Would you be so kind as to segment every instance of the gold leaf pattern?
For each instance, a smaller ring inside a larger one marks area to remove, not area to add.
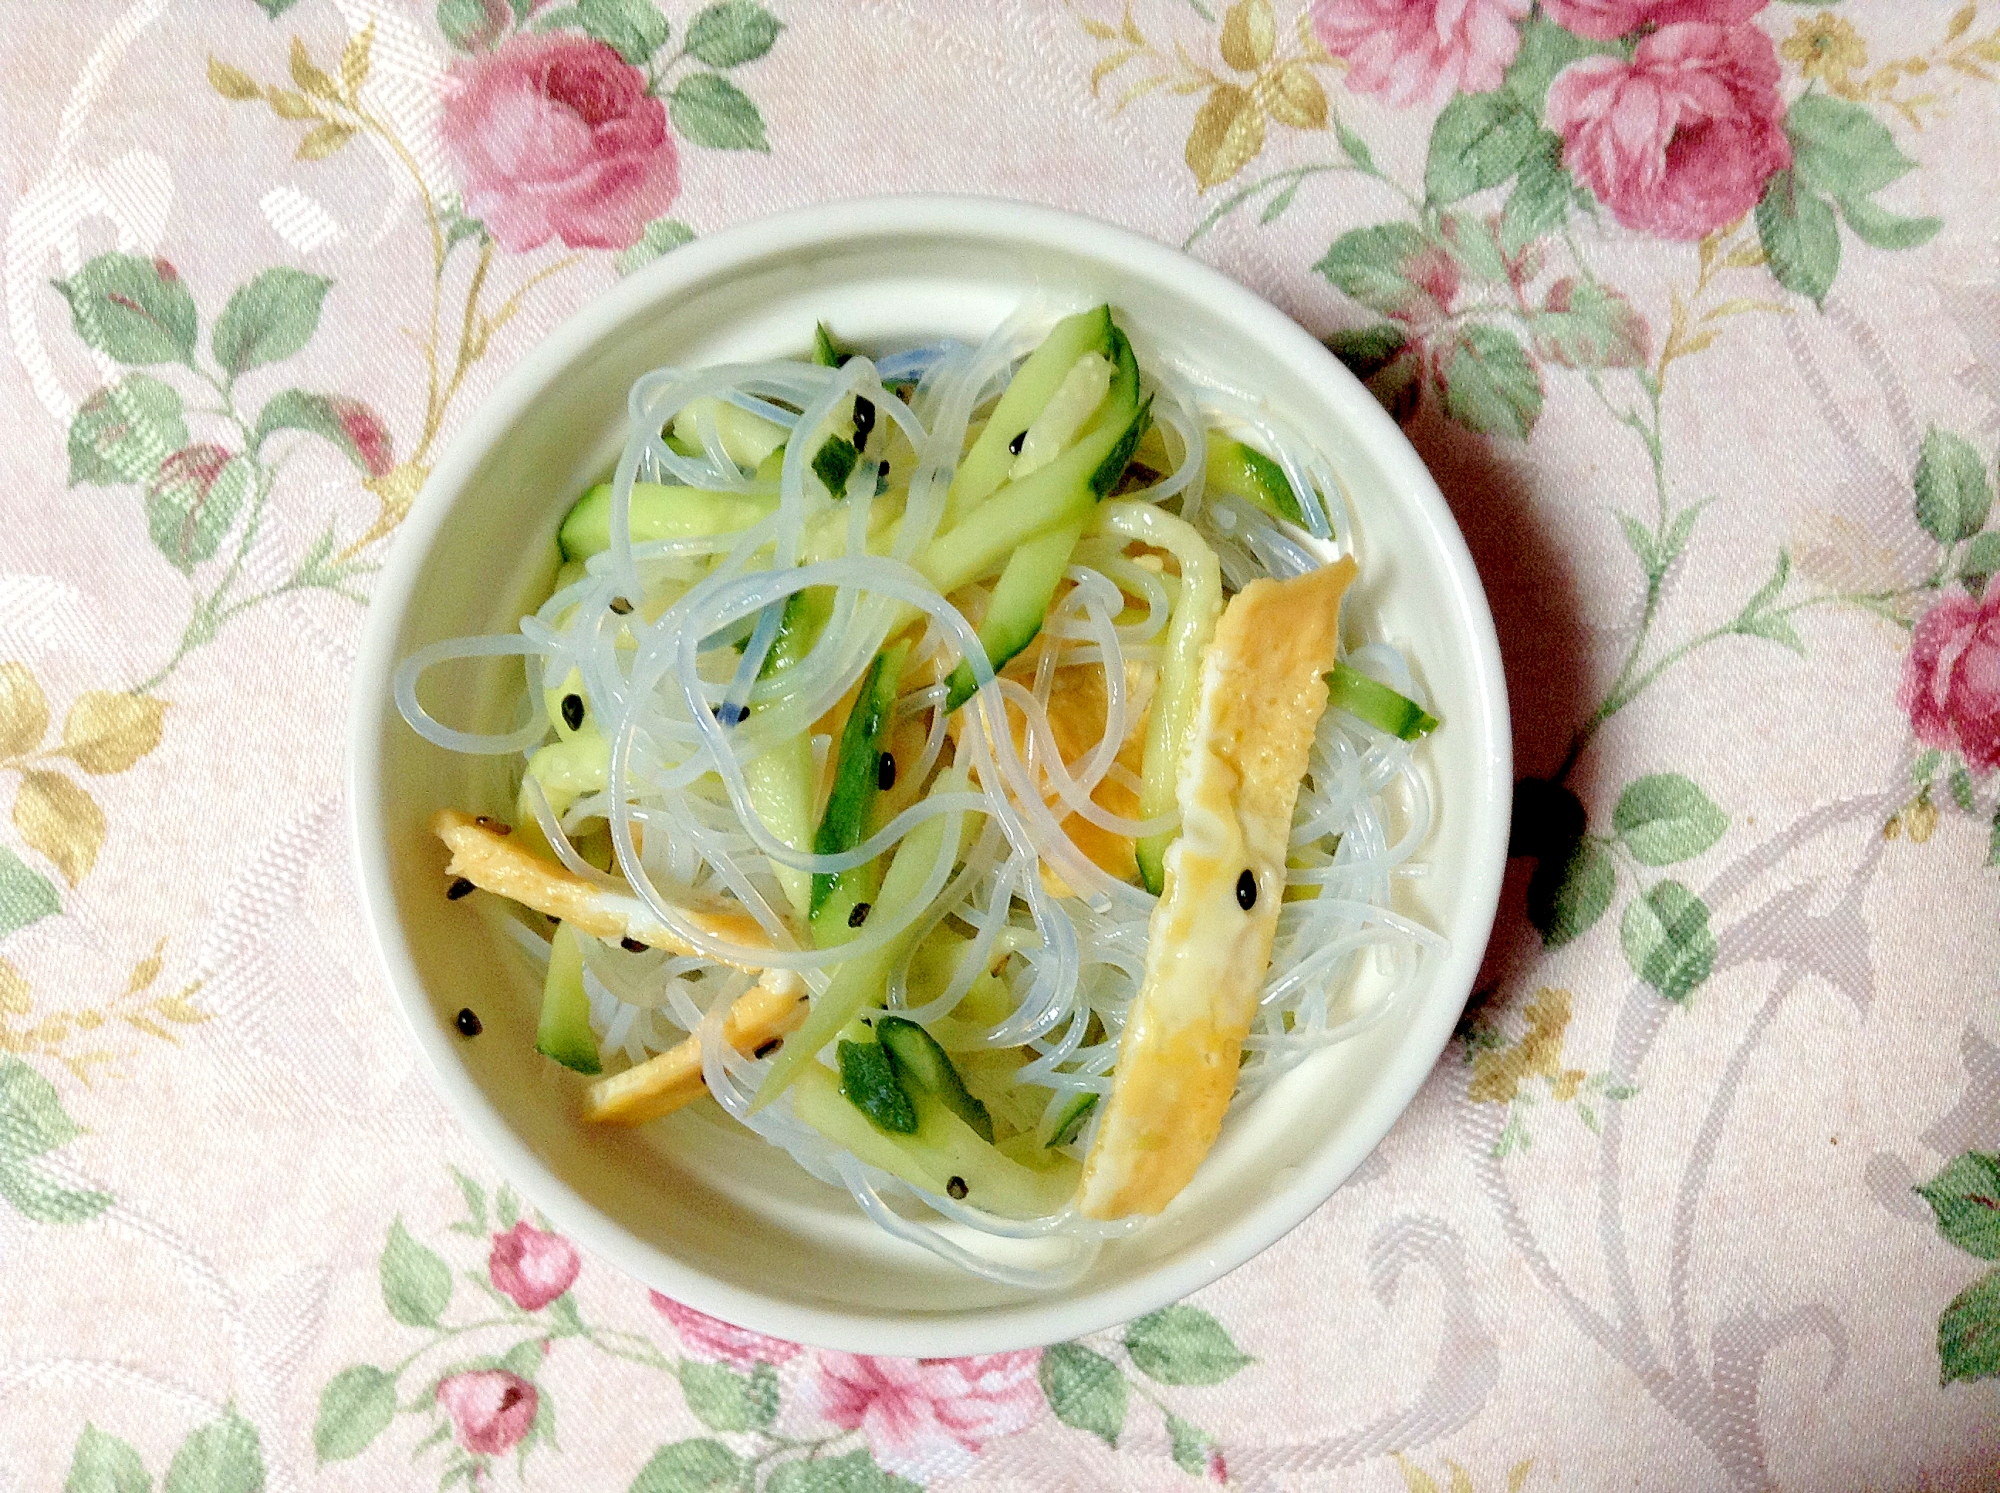
[[[1564,1085],[1570,1098],[1587,1075],[1581,1070],[1565,1070],[1562,1066],[1562,1046],[1571,1015],[1573,995],[1566,989],[1542,987],[1524,1010],[1529,1030],[1519,1041],[1509,1046],[1477,1053],[1468,1096],[1473,1102],[1510,1104],[1516,1097],[1523,1079],[1536,1075]]]
[[[339,88],[329,75],[312,62],[303,41],[295,35],[291,41],[289,60],[290,75],[295,85],[307,95],[331,102],[339,102]]]
[[[1243,72],[1255,72],[1271,57],[1276,42],[1276,20],[1269,0],[1238,0],[1226,10],[1220,38],[1220,51],[1229,66]]]
[[[66,718],[63,731],[64,753],[86,773],[100,775],[123,772],[154,750],[160,743],[167,702],[150,697],[130,694],[89,691],[78,696]]]
[[[1196,115],[1184,156],[1202,191],[1232,178],[1261,151],[1264,141],[1264,113],[1246,89],[1227,83],[1216,86]]]
[[[354,99],[368,77],[372,59],[372,46],[375,30],[375,20],[372,16],[366,26],[349,40],[343,49],[340,61],[341,80],[349,100]]]
[[[235,101],[243,101],[258,97],[260,91],[254,81],[240,69],[210,56],[208,60],[208,76],[212,89],[223,97]]]
[[[31,993],[27,980],[12,963],[0,956],[0,1013],[11,1015],[27,1015],[32,1008]]]
[[[1265,93],[1265,106],[1272,117],[1281,123],[1303,130],[1325,129],[1328,116],[1328,105],[1324,90],[1305,63],[1294,61],[1280,65],[1270,76]]]
[[[46,699],[36,678],[25,665],[11,661],[0,664],[0,758],[15,758],[32,751],[39,745],[47,728],[49,715]]]
[[[320,117],[319,111],[301,94],[275,88],[266,88],[265,96],[274,114],[281,118],[290,120],[315,119]]]
[[[336,152],[352,139],[357,132],[353,127],[335,122],[319,124],[301,139],[295,151],[295,158],[301,160],[320,160]]]
[[[73,888],[94,865],[107,829],[103,811],[86,791],[60,772],[37,770],[24,773],[13,810],[14,821],[26,843],[55,863]]]

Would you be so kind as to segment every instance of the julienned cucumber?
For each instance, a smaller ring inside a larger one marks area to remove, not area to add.
[[[1070,556],[1083,531],[1084,521],[1074,520],[1035,537],[1015,551],[1003,571],[977,634],[995,672],[1029,645],[1041,627]],[[947,711],[956,709],[976,692],[978,685],[971,663],[962,661],[951,674]]]
[[[1110,358],[1114,326],[1108,304],[1061,319],[1014,375],[980,435],[957,467],[948,494],[944,524],[954,524],[1002,485],[1015,458],[1014,442],[1026,432],[1082,354],[1095,351]]]
[[[872,951],[838,964],[826,989],[814,998],[806,1021],[775,1056],[752,1104],[759,1109],[781,1094],[804,1068],[812,1065],[819,1050],[842,1033],[863,1010],[884,1000],[890,973],[922,933],[921,924],[915,924]],[[964,814],[939,814],[925,820],[903,838],[893,855],[876,900],[877,916],[898,917],[916,901],[940,860],[955,862],[965,837]],[[940,773],[932,787],[933,794],[964,791],[970,779],[962,769],[952,768]]]
[[[593,1075],[601,1071],[597,1042],[591,1028],[589,998],[584,986],[582,952],[572,928],[566,923],[558,925],[552,939],[536,1042],[537,1051],[578,1072]]]
[[[1436,729],[1441,722],[1415,702],[1353,668],[1344,661],[1337,663],[1332,674],[1328,676],[1330,703],[1374,727],[1406,741],[1414,741]]]
[[[1075,1192],[1081,1169],[1070,1157],[1051,1155],[1048,1167],[1028,1167],[997,1150],[932,1094],[923,1091],[911,1096],[918,1123],[912,1135],[894,1135],[877,1128],[842,1092],[835,1074],[813,1061],[800,1072],[793,1090],[795,1114],[864,1162],[933,1194],[948,1196],[990,1213],[1013,1218],[1041,1217],[1062,1210]]]
[[[1084,1093],[1070,1100],[1057,1114],[1045,1144],[1049,1149],[1064,1146],[1076,1141],[1100,1100],[1096,1093]]]
[[[721,493],[692,488],[649,483],[633,483],[629,525],[634,543],[666,539],[696,538],[745,530],[777,510],[778,492]],[[610,483],[595,486],[573,505],[559,527],[558,540],[565,561],[583,560],[609,549],[612,494]]]
[[[946,595],[998,567],[1031,538],[1066,524],[1086,520],[1097,502],[1115,486],[1149,421],[1150,400],[1140,400],[1138,369],[1128,341],[1114,325],[1110,333],[1115,374],[1109,394],[1075,444],[1054,461],[998,489],[973,515],[931,542],[919,561],[919,569]],[[1059,562],[1047,586],[1051,595],[1063,568]],[[993,619],[996,626],[1019,626],[1017,621]]]
[[[745,785],[752,807],[772,835],[794,849],[805,850],[813,835],[814,766],[809,734],[801,730],[744,764]],[[794,592],[786,601],[779,630],[764,663],[760,677],[769,677],[804,660],[824,620],[825,609],[811,589]],[[796,917],[802,920],[809,918],[812,877],[806,871],[773,861],[773,870]]]
[[[881,1047],[888,1053],[898,1077],[904,1081],[905,1089],[921,1089],[936,1097],[989,1143],[995,1138],[992,1120],[986,1106],[968,1091],[963,1079],[947,1053],[923,1027],[901,1016],[887,1015],[876,1018],[875,1031]]]
[[[684,446],[692,453],[704,452],[706,447],[701,437],[700,423],[704,418],[712,419],[724,452],[741,467],[755,469],[773,451],[785,444],[788,432],[781,426],[720,399],[712,398],[693,399],[677,413],[672,426],[676,444]]]
[[[1306,521],[1300,502],[1281,467],[1268,456],[1230,437],[1210,433],[1207,443],[1205,487],[1243,497],[1275,516],[1302,527]]]
[[[864,674],[842,733],[828,802],[813,838],[814,854],[836,854],[854,849],[873,831],[872,812],[880,790],[880,760],[892,724],[897,688],[909,644],[900,642],[879,654]],[[813,874],[808,912],[815,941],[821,948],[851,940],[865,919],[864,905],[873,900],[883,873],[879,859],[845,871]]]
[[[901,1135],[913,1134],[918,1127],[917,1114],[908,1091],[900,1081],[887,1049],[877,1041],[842,1040],[836,1046],[844,1095],[879,1129]]]

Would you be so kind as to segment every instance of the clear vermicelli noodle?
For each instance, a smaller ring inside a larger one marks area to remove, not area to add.
[[[987,1278],[1026,1288],[1065,1284],[1150,1212],[1093,1207],[1078,1186],[1152,1039],[1125,1029],[1165,956],[1151,941],[1223,926],[1261,949],[1243,1013],[1224,1018],[1238,1101],[1390,1013],[1445,941],[1396,906],[1431,824],[1421,686],[1388,639],[1358,640],[1312,667],[1333,684],[1297,727],[1303,772],[1265,792],[1245,755],[1243,802],[1290,804],[1289,834],[1259,862],[1254,807],[1241,807],[1244,864],[1232,900],[1164,915],[1161,898],[1193,900],[1195,855],[1211,835],[1198,764],[1226,710],[1224,655],[1241,597],[1258,580],[1298,587],[1350,560],[1354,531],[1333,463],[1249,391],[1211,386],[1183,356],[1136,352],[1107,307],[1063,317],[1027,307],[977,346],[947,341],[869,357],[839,352],[822,328],[817,358],[652,371],[630,390],[631,435],[610,478],[569,510],[553,590],[513,634],[433,645],[403,662],[395,697],[411,727],[446,750],[516,756],[523,765],[511,826],[441,814],[454,872],[563,920],[509,925],[545,986],[540,1049],[593,1077],[585,1118],[631,1124],[704,1095],[894,1233]],[[441,661],[519,655],[525,668],[519,727],[483,736],[443,726],[420,706],[419,677]]]

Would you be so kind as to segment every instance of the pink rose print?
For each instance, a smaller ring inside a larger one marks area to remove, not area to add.
[[[703,1361],[727,1363],[741,1370],[752,1369],[759,1361],[776,1365],[786,1362],[801,1351],[799,1345],[738,1328],[675,1301],[656,1291],[648,1295],[653,1306],[672,1323],[684,1347],[692,1356]]]
[[[328,397],[327,404],[355,449],[371,477],[380,477],[390,470],[393,464],[391,436],[378,415],[367,404],[338,395]]]
[[[1044,1400],[1037,1381],[1039,1349],[960,1359],[875,1358],[828,1351],[817,1355],[817,1376],[807,1381],[802,1392],[807,1403],[823,1419],[845,1429],[860,1429],[881,1466],[914,1479],[965,1472],[988,1441],[1024,1428],[1038,1415]]]
[[[435,1395],[450,1417],[462,1447],[475,1454],[498,1455],[516,1446],[534,1422],[538,1407],[538,1394],[531,1382],[503,1370],[464,1371],[441,1380]]]
[[[492,54],[455,64],[449,77],[442,128],[446,147],[460,170],[467,212],[483,220],[501,244],[514,253],[534,249],[555,236],[570,248],[627,248],[639,239],[647,222],[670,206],[679,187],[677,155],[662,102],[646,92],[645,77],[604,43],[571,34],[515,35]]]
[[[580,1271],[580,1259],[573,1245],[561,1236],[534,1228],[523,1220],[504,1233],[494,1234],[488,1269],[493,1286],[526,1311],[538,1311],[568,1290]]]
[[[1926,745],[1958,753],[1970,769],[1983,775],[2000,766],[2000,583],[1989,583],[1983,599],[1953,593],[1940,601],[1917,623],[1897,701],[1909,713],[1914,734]]]
[[[1684,23],[1666,27],[1641,40],[1630,62],[1614,56],[1590,57],[1570,65],[1551,84],[1547,104],[1547,125],[1564,137],[1563,161],[1626,226],[1673,239],[1694,240],[1736,219],[1756,205],[1770,176],[1791,165],[1791,150],[1784,131],[1777,56],[1769,38],[1756,28]]]
[[[1609,41],[1646,26],[1656,28],[1683,22],[1704,22],[1727,25],[1742,22],[1765,7],[1769,0],[1545,0],[1544,8],[1556,23],[1582,37]]]
[[[1348,62],[1347,86],[1358,92],[1381,93],[1397,107],[1420,103],[1439,108],[1458,92],[1484,92],[1497,88],[1520,43],[1514,22],[1529,13],[1530,0],[1315,0],[1309,13],[1314,32],[1326,50]]]

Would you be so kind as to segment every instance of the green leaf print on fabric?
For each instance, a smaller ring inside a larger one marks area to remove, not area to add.
[[[1170,1440],[1171,1454],[1177,1466],[1190,1475],[1199,1477],[1208,1475],[1212,1472],[1211,1458],[1216,1450],[1214,1441],[1197,1425],[1169,1412],[1165,1418]]]
[[[1638,779],[1623,792],[1614,811],[1614,828],[1627,849],[1645,866],[1662,867],[1690,859],[1713,845],[1727,829],[1729,819],[1697,784],[1677,773],[1663,773]]]
[[[1993,1270],[1960,1293],[1949,1305],[1939,1321],[1938,1340],[1942,1384],[2000,1376],[2000,1270]]]
[[[378,1267],[383,1301],[392,1316],[407,1326],[433,1327],[449,1302],[452,1290],[451,1270],[443,1259],[410,1235],[399,1217],[393,1223]]]
[[[1509,332],[1493,326],[1475,324],[1463,328],[1441,371],[1446,413],[1469,430],[1526,440],[1540,414],[1545,401],[1539,373],[1518,339]]]
[[[1933,1209],[1940,1233],[1957,1248],[1983,1260],[2000,1260],[2000,1155],[1969,1151],[1953,1160],[1928,1183],[1915,1189]]]
[[[615,255],[614,266],[621,275],[627,275],[671,251],[692,241],[696,236],[692,228],[676,219],[659,218],[648,224],[639,242]]]
[[[1756,223],[1771,272],[1784,287],[1821,304],[1832,285],[1840,266],[1841,250],[1837,219],[1831,206],[1800,183],[1794,171],[1779,171],[1771,180],[1756,209]]]
[[[87,483],[102,486],[150,483],[163,461],[189,443],[182,396],[169,385],[146,374],[131,373],[92,393],[81,406],[68,431],[69,486]]]
[[[641,1470],[630,1486],[630,1493],[734,1493],[748,1485],[750,1466],[722,1443],[708,1439],[694,1439],[661,1447]]]
[[[775,1468],[766,1486],[766,1493],[923,1493],[919,1486],[880,1467],[865,1448],[838,1456],[788,1461]]]
[[[227,379],[233,380],[251,369],[289,358],[303,349],[317,330],[324,298],[333,281],[285,266],[267,268],[233,293],[210,334],[211,352]]]
[[[709,1429],[721,1432],[743,1432],[762,1428],[772,1423],[779,1409],[779,1383],[770,1364],[760,1363],[746,1376],[725,1366],[684,1359],[679,1368],[680,1385],[689,1408]]]
[[[1391,415],[1400,421],[1407,421],[1414,413],[1421,396],[1424,365],[1422,345],[1409,338],[1400,328],[1386,324],[1336,332],[1327,338],[1326,345],[1364,384]]]
[[[670,24],[650,0],[579,0],[574,9],[575,23],[588,35],[611,46],[628,62],[638,66],[646,64],[670,36]]]
[[[1456,95],[1444,109],[1433,128],[1425,172],[1425,189],[1429,198],[1438,203],[1452,203],[1483,189],[1496,186],[1514,176],[1538,144],[1541,127],[1513,94],[1503,90],[1489,93]]]
[[[319,1463],[346,1460],[358,1455],[390,1424],[397,1410],[396,1378],[385,1371],[368,1364],[358,1364],[340,1372],[322,1392],[313,1433],[315,1453]]]
[[[698,12],[688,25],[687,51],[707,66],[726,69],[764,57],[776,41],[783,24],[755,0],[723,0]]]
[[[1387,316],[1406,313],[1430,298],[1406,274],[1406,267],[1426,250],[1426,240],[1415,226],[1404,223],[1392,223],[1349,231],[1336,240],[1313,269],[1349,297]]]
[[[64,1108],[55,1087],[35,1069],[12,1055],[0,1055],[0,1199],[32,1221],[53,1224],[79,1223],[97,1215],[114,1200],[109,1192],[75,1190],[54,1182],[31,1163],[70,1142],[83,1132]]]
[[[1628,905],[1621,927],[1623,947],[1632,969],[1664,998],[1675,1003],[1683,1002],[1710,974],[1717,948],[1705,902],[1681,883],[1667,879]]]
[[[68,1476],[62,1493],[150,1493],[152,1482],[136,1449],[120,1438],[98,1430],[87,1422],[74,1451]]]
[[[146,489],[144,504],[149,534],[157,550],[183,575],[191,575],[195,567],[215,555],[240,513],[254,477],[249,464],[218,445],[203,443],[182,448],[167,459]]]
[[[695,72],[683,78],[674,88],[668,100],[669,112],[674,128],[692,142],[713,149],[770,152],[763,121],[757,107],[744,92],[718,73]]]
[[[1095,1434],[1114,1449],[1125,1424],[1129,1394],[1124,1376],[1111,1360],[1076,1343],[1060,1343],[1045,1350],[1038,1370],[1041,1387],[1053,1413],[1065,1424]]]
[[[1611,856],[1598,841],[1586,839],[1577,843],[1566,861],[1545,857],[1529,887],[1528,914],[1547,948],[1558,948],[1583,935],[1605,914],[1616,892],[1616,871]]]
[[[76,334],[89,346],[130,367],[192,362],[198,327],[198,314],[192,297],[169,261],[113,252],[94,257],[70,280],[53,282],[68,302]]]
[[[281,431],[292,430],[314,435],[334,447],[368,477],[381,477],[393,467],[390,436],[367,405],[341,396],[288,388],[271,397],[260,411],[251,438],[251,449],[260,451],[267,440]]]
[[[231,1409],[216,1421],[193,1432],[175,1453],[162,1484],[162,1493],[262,1493],[266,1476],[257,1429]]]
[[[1125,1343],[1135,1365],[1149,1377],[1161,1383],[1175,1385],[1213,1385],[1224,1381],[1255,1360],[1240,1351],[1222,1325],[1208,1311],[1178,1303],[1135,1320],[1125,1329]]]
[[[1985,526],[1993,504],[1993,491],[1981,456],[1963,436],[1933,426],[1925,433],[1913,479],[1916,519],[1930,536],[1948,545],[1973,536]]]

